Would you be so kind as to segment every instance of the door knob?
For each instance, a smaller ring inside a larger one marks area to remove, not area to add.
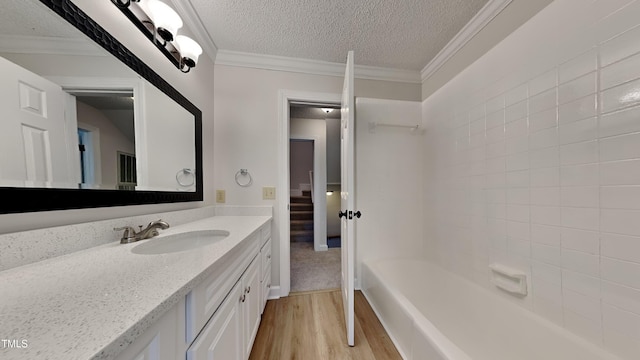
[[[346,219],[347,215],[347,211],[341,212],[343,211],[339,211],[339,218],[345,217]]]
[[[358,211],[353,214],[356,218],[360,218],[362,214],[360,213],[362,212]]]

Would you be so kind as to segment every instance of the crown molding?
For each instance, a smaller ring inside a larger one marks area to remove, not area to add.
[[[422,83],[429,78],[437,71],[476,35],[484,28],[501,12],[514,0],[489,0],[485,5],[446,45],[421,71],[421,77]]]
[[[271,55],[257,54],[226,50],[220,50],[218,51],[215,63],[218,65],[225,65],[261,69],[330,76],[344,76],[345,65],[341,63]],[[421,83],[420,74],[418,71],[396,69],[359,65],[355,65],[355,78],[363,79],[415,83]]]
[[[218,48],[209,33],[206,29],[201,19],[198,15],[190,0],[172,0],[172,3],[176,11],[188,26],[193,33],[196,41],[200,44],[204,52],[208,55],[212,62],[215,62],[218,52]]]
[[[0,35],[0,52],[11,53],[42,54],[69,55],[94,56],[109,56],[105,51],[92,43],[84,39],[78,39],[51,37],[21,36],[17,35]]]

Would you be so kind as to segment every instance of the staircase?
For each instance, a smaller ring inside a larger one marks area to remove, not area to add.
[[[311,196],[310,191],[303,191],[301,196],[290,196],[290,242],[313,242],[314,238],[313,204],[311,200]]]

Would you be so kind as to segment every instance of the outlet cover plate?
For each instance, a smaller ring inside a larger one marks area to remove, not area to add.
[[[225,190],[216,190],[216,203],[225,203],[226,201],[226,194]]]
[[[263,187],[263,200],[275,200],[276,195],[275,194],[276,190],[275,187]]]

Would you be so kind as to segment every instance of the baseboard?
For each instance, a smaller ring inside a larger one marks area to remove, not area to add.
[[[280,290],[280,286],[272,286],[270,289],[268,296],[268,300],[273,300],[281,298]]]
[[[314,246],[314,250],[317,251],[328,251],[328,247],[325,243],[324,245]]]

